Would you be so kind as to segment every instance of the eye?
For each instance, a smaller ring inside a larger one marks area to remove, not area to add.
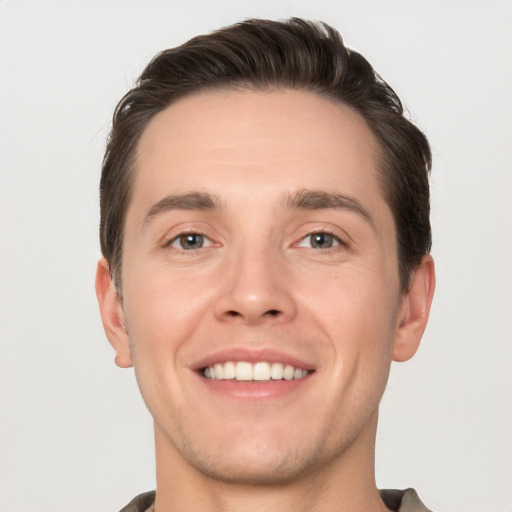
[[[334,235],[330,233],[322,232],[316,232],[308,235],[301,240],[299,244],[300,247],[310,247],[316,249],[327,249],[338,246],[343,245],[339,238]]]
[[[200,249],[206,245],[211,245],[210,240],[204,235],[197,233],[186,233],[181,235],[180,235],[169,242],[169,246],[179,249],[187,251],[196,250]]]

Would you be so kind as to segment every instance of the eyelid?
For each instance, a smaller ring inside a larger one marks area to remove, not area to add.
[[[166,236],[162,243],[162,248],[171,248],[176,251],[186,253],[192,253],[199,250],[210,247],[215,246],[216,244],[211,237],[205,234],[202,230],[195,228],[191,228],[187,229],[184,229],[178,232],[174,232],[171,236]],[[172,245],[182,237],[188,235],[196,235],[204,237],[205,242],[203,246],[199,248],[195,249],[186,249]]]
[[[298,242],[295,245],[299,247],[308,247],[316,250],[323,251],[328,251],[329,249],[333,249],[337,247],[343,246],[347,246],[347,244],[343,238],[329,230],[325,229],[317,229],[312,231],[311,231],[300,238]],[[333,237],[335,243],[331,247],[323,248],[325,249],[311,247],[301,244],[304,240],[317,234],[321,234],[328,235]]]
[[[339,244],[331,248],[342,246],[347,248],[351,247],[354,241],[350,234],[337,223],[333,223],[328,221],[314,220],[313,221],[305,222],[296,229],[297,234],[293,246],[297,246],[306,238],[312,235],[321,233],[331,235]]]
[[[200,249],[206,247],[211,246],[211,240],[207,236],[200,233],[182,233],[169,241],[169,245],[173,247],[175,247],[175,243],[179,242],[182,238],[187,236],[190,235],[201,237],[202,237],[203,241],[203,245],[197,249]],[[191,251],[196,249],[189,249],[186,251]],[[184,248],[179,247],[176,248],[184,250],[182,249]]]

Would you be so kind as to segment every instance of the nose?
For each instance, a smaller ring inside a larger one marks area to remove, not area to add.
[[[289,278],[284,259],[263,249],[256,250],[248,248],[235,254],[229,263],[229,268],[224,276],[219,277],[223,282],[215,304],[215,315],[218,320],[225,322],[241,323],[246,325],[275,324],[288,322],[296,316],[297,308],[293,295],[293,281]]]

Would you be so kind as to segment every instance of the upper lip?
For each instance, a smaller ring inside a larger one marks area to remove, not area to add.
[[[314,370],[315,366],[310,362],[304,360],[299,357],[292,355],[282,351],[271,348],[262,348],[232,347],[216,351],[201,359],[195,362],[191,365],[192,369],[197,371],[214,365],[218,363],[224,363],[230,361],[236,362],[243,361],[253,363],[264,361],[274,363],[288,364],[298,368],[304,369],[309,371]]]

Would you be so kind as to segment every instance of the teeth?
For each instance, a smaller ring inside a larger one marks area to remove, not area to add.
[[[236,376],[236,368],[234,363],[232,362],[228,362],[224,364],[223,373],[223,378],[226,379],[234,379]]]
[[[215,364],[214,367],[214,374],[211,375],[213,375],[215,379],[223,379],[223,375],[224,371],[223,365],[219,364]]]
[[[211,379],[225,380],[252,381],[289,380],[305,378],[309,371],[289,365],[284,365],[280,363],[258,362],[254,364],[242,361],[236,362],[230,361],[222,364],[218,363],[210,367],[205,368],[203,373],[204,377]]]
[[[286,365],[284,368],[284,374],[283,376],[285,380],[292,380],[294,376],[294,367],[290,365]]]
[[[237,362],[235,369],[235,376],[236,380],[241,381],[249,381],[253,379],[253,372],[252,365],[247,362]]]
[[[302,376],[302,369],[298,368],[296,368],[295,370],[294,368],[293,379],[300,379]]]
[[[252,372],[253,374],[253,379],[257,381],[266,381],[270,380],[271,375],[270,374],[270,367],[269,363],[265,362],[259,362],[254,365]]]
[[[271,366],[270,374],[272,379],[276,380],[280,380],[283,379],[283,365],[280,363],[273,363]]]

